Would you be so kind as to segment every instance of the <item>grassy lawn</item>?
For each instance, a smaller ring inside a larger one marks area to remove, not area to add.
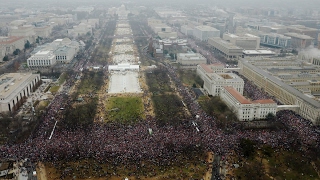
[[[99,90],[103,83],[103,72],[101,71],[96,72],[94,71],[84,71],[83,74],[84,74],[82,80],[81,78],[81,82],[78,87],[78,91],[76,91],[80,94],[83,94],[94,93]]]
[[[43,110],[48,106],[50,102],[47,100],[42,100],[44,101],[40,101],[37,108],[39,109],[37,110]]]
[[[196,87],[202,87],[203,85],[203,80],[196,74],[196,70],[184,69],[180,69],[176,72],[178,72],[178,75],[183,84],[185,84],[187,86],[193,86],[195,83]]]
[[[281,150],[275,153],[272,149],[270,156],[266,155],[260,150],[255,154],[254,158],[244,159],[244,166],[239,168],[235,170],[235,174],[237,177],[237,179],[251,179],[257,177],[258,174],[262,175],[263,179],[269,179],[271,180],[270,176],[277,180],[288,179],[312,180],[320,179],[309,161],[307,157],[299,152],[289,151],[285,151]],[[257,173],[256,169],[261,168],[261,172]],[[313,162],[319,160],[313,159]]]
[[[109,121],[114,121],[122,123],[133,123],[138,121],[143,118],[145,118],[143,112],[144,110],[142,101],[140,97],[110,97],[108,100],[106,107],[107,115],[106,119]]]
[[[65,81],[68,75],[66,73],[62,73],[59,78],[59,85],[62,85]]]
[[[53,86],[48,90],[52,93],[57,93],[58,89],[59,91],[60,86]]]

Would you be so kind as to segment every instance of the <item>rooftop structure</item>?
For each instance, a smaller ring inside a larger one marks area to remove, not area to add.
[[[220,31],[212,27],[208,26],[197,26],[194,28],[193,35],[194,36],[198,39],[202,41],[208,41],[208,38],[215,37],[220,37]]]
[[[317,120],[320,115],[320,103],[317,101],[304,94],[300,91],[291,86],[289,82],[284,82],[279,78],[272,75],[275,68],[269,68],[268,71],[263,70],[255,65],[253,65],[254,61],[246,59],[240,59],[239,62],[240,73],[253,82],[259,87],[264,89],[267,92],[278,99],[281,103],[288,105],[296,105],[300,108],[296,112],[305,118],[310,119],[315,125],[317,122]],[[286,73],[292,72],[297,73],[304,72],[319,73],[319,69],[315,67],[310,66],[306,68],[302,67],[293,68],[287,67],[282,67],[281,72]]]
[[[17,110],[19,107],[19,103],[21,106],[21,102],[23,102],[23,97],[27,97],[30,96],[31,92],[33,92],[40,82],[40,74],[24,73],[26,74],[18,73],[8,73],[6,74],[2,74],[0,77],[0,112],[13,111]]]
[[[199,64],[203,64],[207,62],[207,60],[204,56],[199,53],[178,53],[177,56],[177,62],[183,65],[194,66],[195,66]]]
[[[266,118],[269,113],[274,114],[275,116],[277,109],[277,104],[271,99],[266,99],[251,101],[247,99],[242,95],[234,88],[230,86],[223,86],[221,90],[221,94],[220,96],[222,100],[226,103],[229,108],[234,110],[238,120],[243,121],[248,121]]]
[[[243,49],[227,41],[223,40],[220,38],[209,38],[208,40],[208,44],[211,45],[213,50],[217,51],[227,59],[229,60],[238,59],[240,58],[238,57],[242,57],[243,53]]]
[[[246,50],[250,50],[259,49],[260,45],[260,37],[250,34],[237,35],[228,33],[224,33],[223,35],[223,39],[230,42],[235,45],[240,47]]]

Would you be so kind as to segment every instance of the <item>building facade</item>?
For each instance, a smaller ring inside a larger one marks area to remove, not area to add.
[[[262,33],[259,35],[261,40],[260,41],[261,44],[267,46],[282,48],[287,48],[291,47],[291,37],[285,36],[280,34],[272,33]]]
[[[194,28],[193,35],[193,36],[202,41],[208,41],[208,38],[215,37],[220,37],[220,31],[212,27],[208,26],[197,26]]]
[[[271,113],[275,116],[277,109],[277,104],[271,99],[267,99],[261,100],[251,101],[247,99],[238,92],[237,90],[230,86],[224,86],[221,88],[221,92],[220,96],[221,98],[226,104],[236,115],[239,121],[249,121],[261,119],[265,119],[269,113]]]
[[[49,67],[55,64],[56,62],[56,58],[52,51],[39,51],[28,59],[27,58],[27,63],[28,67],[33,68],[38,68]]]
[[[260,47],[260,37],[250,34],[237,35],[229,33],[224,33],[223,35],[223,39],[232,43],[233,44],[246,50],[252,50],[259,49]]]
[[[199,53],[178,53],[177,56],[177,62],[182,65],[195,66],[199,64],[203,64],[207,63],[207,59],[202,55]]]
[[[219,96],[221,93],[221,91],[222,87],[226,86],[230,86],[237,90],[240,94],[243,94],[244,82],[240,77],[235,74],[231,73],[207,73],[205,77],[203,78],[204,82],[203,88],[206,90],[209,95],[215,96]]]
[[[291,37],[291,44],[292,48],[296,48],[303,49],[308,47],[312,45],[314,45],[314,38],[311,37],[306,35],[294,33],[286,33],[283,35],[290,37]]]
[[[76,53],[75,49],[67,46],[62,46],[64,47],[60,47],[56,50],[54,52],[56,62],[64,63],[68,63],[73,60],[74,57]]]
[[[228,60],[237,60],[241,57],[243,56],[243,49],[227,41],[223,40],[220,38],[209,38],[208,40],[208,44],[211,45],[212,49],[215,51],[216,51]]]
[[[240,73],[244,76],[249,80],[253,82],[260,88],[265,89],[263,90],[275,97],[282,103],[286,105],[295,105],[299,107],[297,111],[301,116],[305,118],[310,120],[314,124],[318,124],[320,115],[320,103],[314,99],[310,98],[301,92],[285,83],[261,69],[253,65],[245,59],[240,59],[238,66],[240,69]]]
[[[35,74],[29,73],[25,74],[19,73],[8,73],[0,76],[0,112],[13,112],[19,109],[19,108],[24,102],[26,97],[30,96],[32,92],[34,92],[36,88],[40,86],[41,83],[40,74]]]

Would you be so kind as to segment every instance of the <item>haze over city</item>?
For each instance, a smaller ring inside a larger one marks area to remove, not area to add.
[[[183,179],[188,180],[255,180],[282,179],[320,180],[320,14],[319,0],[271,0],[267,1],[249,0],[195,0],[158,0],[154,1],[140,0],[123,1],[107,0],[11,0],[0,0],[0,99],[0,179],[39,180],[73,179],[150,180],[158,179],[165,180]]]

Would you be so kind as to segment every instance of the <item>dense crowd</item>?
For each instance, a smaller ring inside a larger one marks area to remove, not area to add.
[[[167,163],[172,160],[172,155],[180,152],[187,147],[202,147],[206,150],[221,154],[225,154],[237,148],[240,138],[248,138],[257,142],[268,144],[274,147],[280,147],[288,149],[296,142],[296,136],[301,140],[302,146],[307,147],[314,144],[319,145],[319,136],[309,122],[291,111],[283,111],[277,114],[277,120],[285,125],[289,128],[276,131],[270,131],[266,130],[254,131],[249,130],[241,131],[235,127],[233,134],[225,134],[221,129],[217,128],[214,117],[208,116],[200,107],[195,99],[195,95],[190,89],[183,86],[172,67],[166,65],[165,67],[169,73],[192,116],[186,123],[182,123],[176,126],[157,126],[157,120],[149,115],[146,121],[141,122],[133,126],[127,126],[116,124],[95,124],[89,129],[80,128],[76,131],[60,127],[54,133],[51,140],[48,138],[54,125],[59,109],[64,105],[70,103],[66,95],[69,88],[73,85],[75,77],[71,78],[64,84],[63,89],[55,98],[49,106],[47,113],[43,118],[43,122],[36,133],[34,137],[30,137],[26,142],[19,144],[0,146],[0,158],[17,158],[19,159],[28,158],[34,161],[50,161],[55,162],[63,159],[67,160],[85,158],[94,158],[100,162],[105,162],[111,159],[117,163],[122,163],[145,159],[162,159],[154,162],[158,164]],[[191,122],[195,122],[197,127],[193,126]],[[149,128],[152,128],[152,133],[148,132]]]

